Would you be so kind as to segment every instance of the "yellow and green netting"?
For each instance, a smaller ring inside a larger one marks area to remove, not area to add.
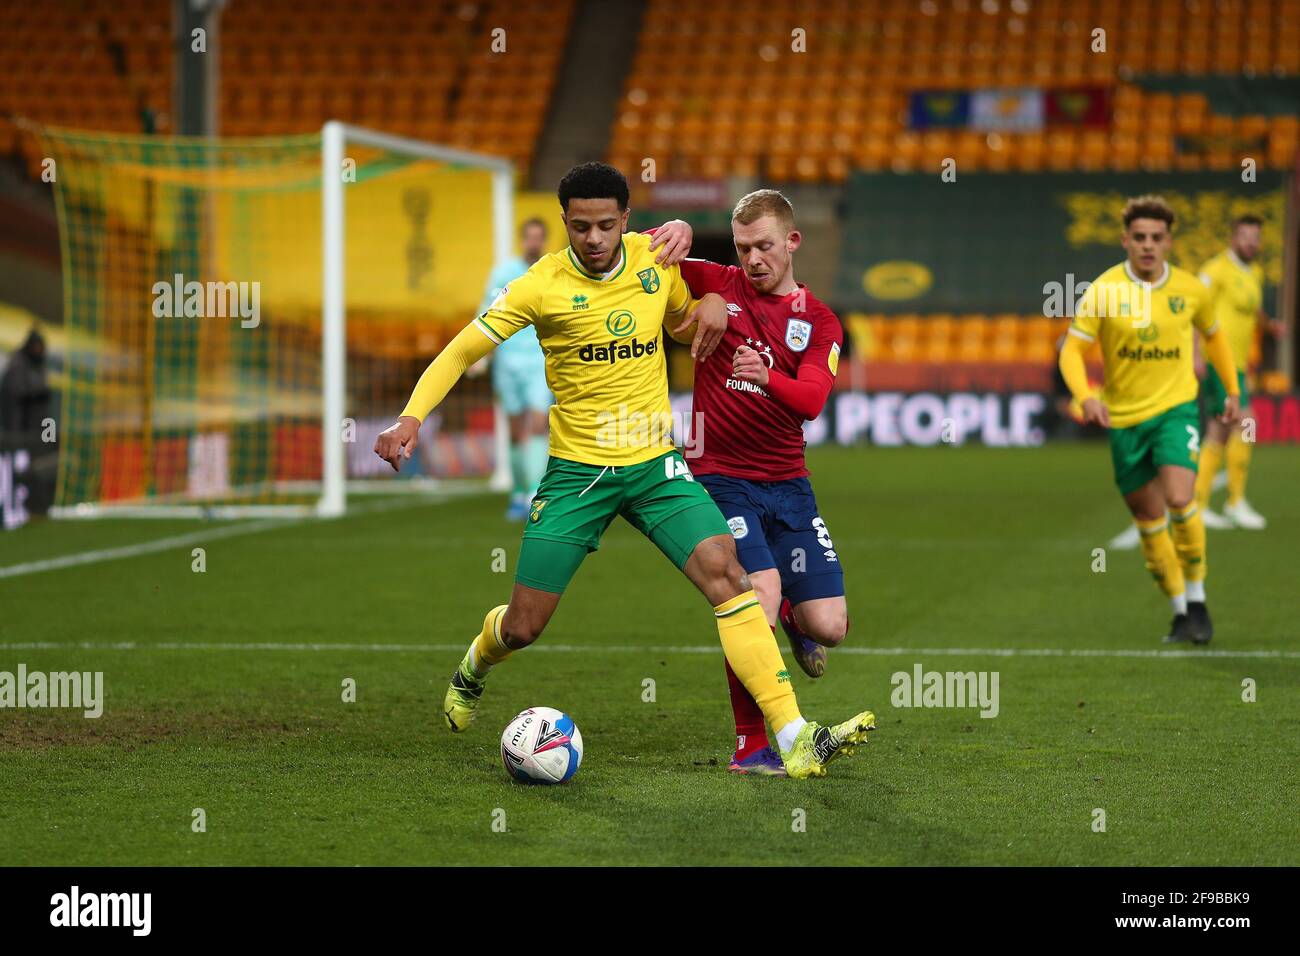
[[[338,431],[350,479],[383,478],[386,465],[369,455],[376,431],[390,423],[420,372],[448,339],[475,314],[493,261],[493,176],[489,170],[363,144],[347,144],[343,164],[346,360],[342,421],[324,430],[322,354],[322,135],[222,140],[103,134],[46,129],[42,136],[53,170],[61,237],[68,350],[56,506],[64,514],[271,506],[310,506],[320,498],[323,441]],[[485,475],[493,469],[491,396],[486,378],[462,382],[433,423],[434,442],[412,471],[434,477]]]

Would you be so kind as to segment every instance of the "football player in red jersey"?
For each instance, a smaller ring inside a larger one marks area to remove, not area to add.
[[[692,420],[700,424],[690,443],[698,453],[690,467],[729,521],[740,559],[773,629],[780,620],[799,666],[813,679],[825,673],[826,649],[841,643],[849,627],[843,573],[832,539],[818,508],[805,462],[803,423],[820,415],[834,384],[844,334],[838,317],[794,278],[792,258],[802,241],[789,200],[777,190],[763,189],[744,196],[733,210],[732,231],[740,268],[689,258],[679,264],[693,296],[719,292],[727,302],[731,321],[713,356],[696,365]],[[736,725],[737,747],[729,768],[733,772],[784,776],[780,758],[768,740],[761,711],[728,666],[727,673]],[[655,230],[654,244],[678,248],[692,239],[689,225],[675,221]]]

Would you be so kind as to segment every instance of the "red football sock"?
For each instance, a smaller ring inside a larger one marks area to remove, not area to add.
[[[730,665],[724,660],[737,737],[736,759],[743,759],[770,745],[767,735],[763,713],[754,699],[734,673]]]

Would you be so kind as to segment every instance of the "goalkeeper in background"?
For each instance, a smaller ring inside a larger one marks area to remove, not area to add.
[[[554,400],[546,382],[544,356],[535,331],[530,324],[500,345],[491,361],[492,384],[496,400],[508,418],[510,448],[509,453],[512,488],[506,519],[523,522],[547,464],[548,454],[548,412]],[[485,313],[505,287],[526,273],[546,252],[547,226],[541,218],[531,218],[521,225],[521,255],[498,264],[490,274],[487,289],[477,314]],[[488,358],[476,368],[481,372]]]

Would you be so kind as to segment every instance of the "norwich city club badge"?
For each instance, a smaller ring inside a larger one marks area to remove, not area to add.
[[[655,293],[658,289],[660,283],[657,271],[652,267],[636,273],[639,279],[645,292],[651,294]]]
[[[1181,313],[1185,305],[1185,299],[1181,296],[1170,296],[1168,299],[1168,305],[1170,310],[1173,314],[1177,314]]]
[[[547,502],[546,500],[535,500],[532,504],[530,518],[531,521],[535,523],[539,520],[540,514]]]

